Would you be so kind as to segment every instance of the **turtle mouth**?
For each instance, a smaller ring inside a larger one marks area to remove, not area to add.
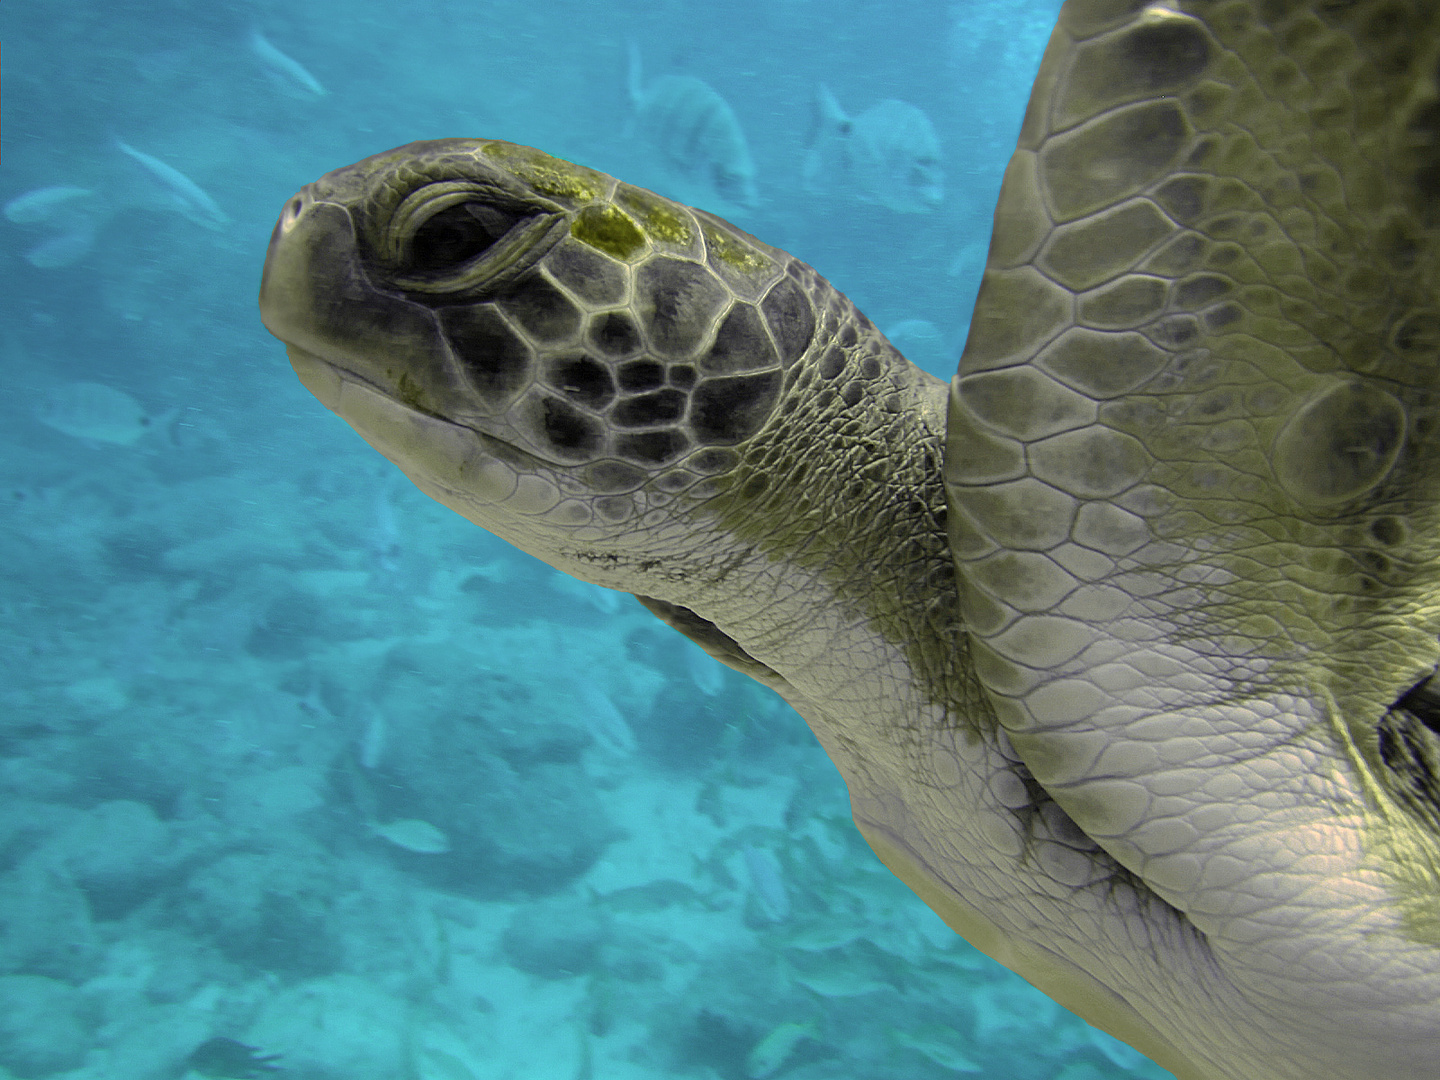
[[[520,447],[481,430],[426,409],[417,402],[407,400],[392,387],[386,386],[363,374],[363,364],[348,364],[342,359],[322,357],[299,346],[287,343],[287,355],[300,381],[325,407],[356,427],[365,438],[393,460],[394,456],[378,446],[357,424],[357,416],[345,396],[346,383],[386,402],[390,410],[404,410],[428,426],[441,425],[458,437],[472,439],[483,453],[514,468],[529,471],[553,470],[556,465]]]

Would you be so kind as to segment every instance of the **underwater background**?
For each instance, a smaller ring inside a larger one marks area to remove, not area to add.
[[[0,272],[0,1079],[127,1080],[288,1077],[304,1080],[853,1080],[979,1076],[1000,1080],[1100,1080],[1168,1075],[966,945],[881,866],[851,826],[844,786],[800,719],[772,693],[716,664],[629,599],[560,575],[429,502],[303,389],[255,311],[260,269],[274,220],[292,192],[328,170],[413,139],[468,135],[521,141],[710,209],[817,266],[924,368],[948,378],[963,343],[999,185],[1057,0],[616,0],[365,0],[310,2],[7,4],[3,7]]]

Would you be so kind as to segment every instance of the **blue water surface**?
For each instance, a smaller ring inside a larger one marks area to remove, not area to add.
[[[0,1079],[159,1080],[270,1076],[315,1080],[857,1080],[975,1075],[1000,1080],[1088,1080],[1165,1075],[970,948],[881,867],[849,822],[844,786],[800,719],[770,693],[709,659],[625,597],[573,582],[430,503],[303,390],[256,315],[258,277],[274,218],[294,190],[330,169],[408,141],[457,135],[514,139],[685,198],[637,131],[625,75],[632,41],[646,76],[694,75],[729,102],[753,152],[758,200],[732,214],[739,225],[815,264],[928,369],[948,377],[964,338],[1001,173],[1056,6],[1053,0],[725,0],[359,0],[327,4],[78,1],[5,5],[0,244],[0,560]],[[900,213],[843,186],[809,191],[801,181],[819,82],[854,113],[895,97],[925,112],[942,144],[946,199],[933,213]]]

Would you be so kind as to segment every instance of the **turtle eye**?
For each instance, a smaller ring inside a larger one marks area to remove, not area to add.
[[[432,215],[417,228],[409,244],[409,270],[423,275],[444,273],[483,254],[510,230],[523,217],[484,202],[466,201],[448,207]]]

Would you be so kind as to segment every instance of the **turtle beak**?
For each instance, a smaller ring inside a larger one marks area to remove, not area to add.
[[[419,378],[444,367],[444,347],[428,311],[391,291],[377,287],[365,270],[351,208],[311,184],[289,199],[274,228],[262,274],[259,301],[261,318],[268,331],[287,345],[289,356],[302,382],[327,406],[336,371],[395,397],[397,372],[409,372]]]
[[[313,302],[316,291],[316,266],[333,266],[346,260],[337,257],[337,248],[347,246],[352,253],[355,248],[355,234],[347,213],[339,206],[317,200],[311,184],[288,201],[273,230],[263,270],[259,302],[262,321],[271,333],[285,343],[298,346],[317,325],[317,312]]]

